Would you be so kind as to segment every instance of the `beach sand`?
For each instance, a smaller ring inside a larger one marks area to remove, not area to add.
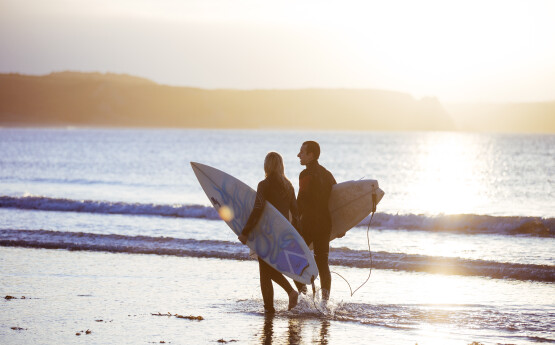
[[[431,321],[427,323],[400,314],[398,325],[392,325],[387,305],[398,303],[448,302],[463,305],[480,303],[479,299],[492,298],[498,284],[508,284],[499,280],[481,280],[484,291],[495,290],[490,295],[463,287],[477,284],[479,278],[467,278],[378,270],[373,271],[370,282],[353,297],[349,296],[348,286],[335,275],[331,307],[337,309],[335,315],[324,316],[315,309],[309,300],[304,300],[292,311],[287,311],[287,295],[275,284],[276,316],[264,317],[258,281],[258,269],[256,261],[244,261],[164,256],[0,247],[0,292],[2,296],[0,318],[0,344],[63,344],[76,343],[99,344],[223,344],[357,344],[364,343],[387,344],[467,344],[477,341],[487,344],[483,339],[476,339],[477,331]],[[354,285],[365,280],[368,270],[331,268],[344,274]],[[350,308],[373,309],[366,304],[376,305],[376,310],[352,318],[343,310],[341,299],[353,303]],[[512,298],[521,291],[514,285],[514,291],[506,293],[504,298]],[[201,317],[202,320],[181,318],[175,315]],[[495,341],[485,329],[483,338]],[[442,300],[438,293],[447,290]],[[389,321],[380,324],[381,317]]]

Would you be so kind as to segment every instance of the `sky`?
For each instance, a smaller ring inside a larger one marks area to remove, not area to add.
[[[464,1],[331,0],[94,0],[0,0],[0,73],[45,74],[57,71],[112,72],[144,77],[161,84],[207,88],[258,89],[337,88],[381,89],[409,93],[415,97],[436,97],[445,102],[530,102],[555,100],[555,1],[468,0]]]

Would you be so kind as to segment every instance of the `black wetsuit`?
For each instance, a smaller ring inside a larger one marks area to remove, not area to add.
[[[272,174],[258,184],[255,203],[252,211],[242,232],[247,237],[259,220],[264,208],[266,201],[270,202],[285,217],[289,220],[289,212],[291,211],[294,226],[296,226],[298,217],[297,206],[293,186],[289,183],[289,189],[285,187],[276,174]],[[261,292],[263,297],[265,310],[270,311],[274,311],[273,304],[273,289],[272,280],[282,287],[288,294],[293,290],[292,286],[283,275],[258,257],[259,264]]]
[[[332,187],[337,182],[332,174],[322,166],[315,160],[307,165],[305,170],[302,171],[299,176],[299,190],[297,201],[299,210],[301,235],[309,246],[313,242],[315,259],[319,271],[321,282],[321,286],[329,292],[331,287],[331,276],[328,261],[330,236],[332,224],[328,205]],[[301,284],[295,283],[300,291],[303,287]]]

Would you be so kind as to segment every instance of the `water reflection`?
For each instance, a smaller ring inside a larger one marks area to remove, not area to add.
[[[300,344],[302,339],[301,335],[302,327],[302,322],[298,319],[296,319],[290,318],[288,324],[288,344]]]
[[[320,338],[320,342],[318,343],[326,345],[328,344],[328,331],[330,326],[330,322],[326,319],[321,321]]]
[[[287,326],[285,334],[279,333],[279,328],[276,324],[283,322],[284,318],[277,318],[273,315],[266,315],[264,318],[263,330],[260,334],[260,344],[267,345],[294,345],[306,343],[324,344],[328,344],[328,334],[330,323],[328,319],[318,320],[311,319],[311,323],[316,321],[320,323],[320,332],[312,335],[313,339],[308,339],[307,335],[303,335],[303,327],[306,321],[301,318],[294,318],[292,317],[287,319]]]
[[[270,345],[272,344],[273,336],[274,333],[273,328],[274,316],[272,315],[266,315],[264,318],[264,324],[263,331],[261,334],[261,342],[259,343],[266,345]]]

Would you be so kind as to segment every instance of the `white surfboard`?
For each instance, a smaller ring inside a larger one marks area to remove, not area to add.
[[[318,270],[312,254],[305,242],[288,220],[272,205],[267,201],[260,219],[249,235],[247,244],[260,258],[285,275],[301,283],[308,284],[318,276]],[[234,233],[239,235],[247,221],[253,208],[256,196],[256,191],[232,176],[212,167],[198,163],[190,162],[193,170],[208,198],[216,210],[222,215],[224,210],[230,209],[230,218],[224,220]]]
[[[330,241],[344,234],[349,230],[360,223],[363,219],[371,213],[375,202],[377,205],[383,197],[385,193],[380,189],[377,180],[360,180],[356,181],[349,181],[337,184],[332,187],[329,203],[329,209],[331,214],[332,224],[332,229],[330,237]],[[372,198],[375,193],[375,200]]]

